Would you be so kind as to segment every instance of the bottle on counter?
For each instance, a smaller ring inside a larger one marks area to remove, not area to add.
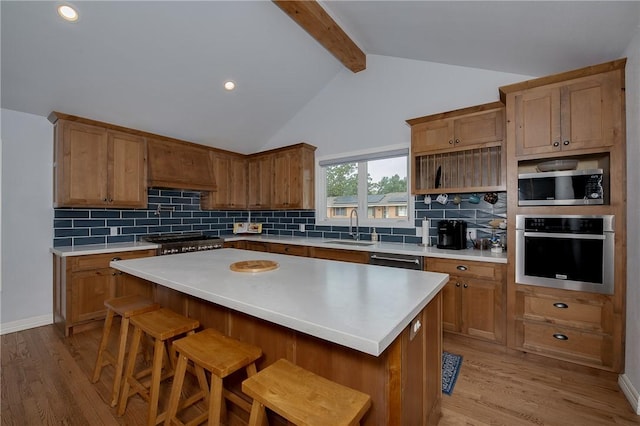
[[[378,240],[378,235],[375,228],[373,228],[371,235],[371,241],[373,242],[377,242]]]

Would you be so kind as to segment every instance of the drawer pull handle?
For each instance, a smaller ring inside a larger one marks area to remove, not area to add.
[[[458,265],[456,268],[457,270],[461,271],[465,271],[469,268],[466,266],[462,265]]]
[[[119,257],[115,257],[110,260],[112,261],[118,261],[123,260]]]
[[[562,309],[567,309],[568,307],[567,303],[557,302],[553,304],[554,307]]]
[[[465,289],[468,288],[468,284],[464,284],[463,286]]]
[[[460,287],[461,284],[458,282],[456,282],[456,287]]]
[[[568,336],[565,335],[560,333],[554,333],[553,336],[555,339],[565,341],[569,339]]]

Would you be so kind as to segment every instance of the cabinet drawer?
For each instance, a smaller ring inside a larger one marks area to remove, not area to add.
[[[271,243],[268,250],[272,253],[276,253],[288,255],[302,256],[305,257],[308,255],[306,246]]]
[[[536,352],[550,353],[561,358],[578,361],[583,363],[599,365],[607,365],[611,364],[612,346],[612,339],[607,335],[587,332],[554,325],[529,322],[525,321],[523,325],[523,348]]]
[[[311,247],[310,250],[311,257],[315,258],[332,260],[366,264],[369,263],[369,253],[364,251],[346,250],[334,249],[318,247]]]
[[[484,278],[492,280],[502,280],[502,275],[503,265],[491,263],[457,260],[430,258],[427,261],[427,270],[430,271],[445,273],[462,277],[469,277]]]
[[[564,325],[594,331],[604,331],[605,305],[597,302],[588,303],[570,299],[542,297],[529,295],[524,295],[524,307],[523,318],[526,320],[533,320],[549,322],[560,325]]]
[[[103,268],[108,268],[111,261],[116,258],[121,260],[139,258],[153,256],[155,255],[155,250],[142,250],[138,251],[134,251],[110,253],[103,254],[89,255],[71,257],[71,267],[73,271],[78,271]]]

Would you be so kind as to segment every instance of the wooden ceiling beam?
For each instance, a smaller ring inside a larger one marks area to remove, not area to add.
[[[340,61],[343,65],[355,73],[366,69],[366,55],[316,1],[280,0],[271,0],[277,5],[314,38]]]

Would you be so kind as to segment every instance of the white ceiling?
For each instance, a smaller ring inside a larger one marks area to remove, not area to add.
[[[270,1],[141,1],[75,1],[81,20],[72,24],[60,21],[55,10],[58,2],[1,1],[1,107],[44,116],[55,110],[245,153],[257,151],[307,103],[343,69],[340,63]],[[323,6],[366,53],[444,63],[528,75],[546,75],[621,58],[640,23],[640,2],[600,2],[372,1],[322,1]],[[227,79],[236,80],[239,89],[225,93],[221,84]]]

